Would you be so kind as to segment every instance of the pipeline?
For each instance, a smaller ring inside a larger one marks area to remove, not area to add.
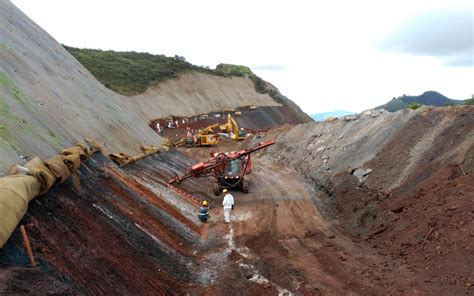
[[[168,151],[165,145],[161,149],[159,148],[160,147],[143,145],[139,147],[144,152],[134,156],[132,156],[126,153],[121,152],[119,153],[114,153],[108,154],[109,159],[110,159],[115,163],[120,166],[124,166],[140,160],[148,156],[152,155],[161,151]]]

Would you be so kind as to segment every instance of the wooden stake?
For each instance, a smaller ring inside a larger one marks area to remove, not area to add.
[[[466,174],[462,166],[463,165],[459,165],[459,166],[461,169],[464,177]]]
[[[23,238],[23,243],[27,253],[31,267],[36,267],[36,265],[31,248],[29,241],[24,225],[21,225],[20,227]]]
[[[433,232],[434,228],[431,228],[427,234],[423,242],[424,243],[425,243],[432,232]]]

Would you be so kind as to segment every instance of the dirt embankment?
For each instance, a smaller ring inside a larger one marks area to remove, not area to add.
[[[373,249],[383,268],[380,275],[367,275],[379,281],[387,277],[393,281],[385,284],[402,294],[411,293],[457,295],[472,292],[473,238],[474,229],[473,218],[474,208],[472,204],[474,177],[472,162],[474,149],[474,108],[469,106],[450,108],[424,108],[418,111],[400,111],[392,114],[372,113],[330,122],[296,126],[278,137],[277,143],[264,160],[273,163],[285,163],[288,171],[296,171],[312,184],[315,191],[315,200],[325,217],[361,247]],[[408,275],[410,279],[401,279],[402,271]]]
[[[132,100],[138,105],[141,112],[150,120],[163,117],[176,116],[186,117],[216,111],[221,111],[226,108],[236,108],[250,105],[261,106],[281,106],[267,94],[261,94],[256,92],[253,82],[248,77],[223,77],[194,72],[192,73],[184,74],[175,79],[168,80],[156,86],[150,88],[143,94],[131,97]]]

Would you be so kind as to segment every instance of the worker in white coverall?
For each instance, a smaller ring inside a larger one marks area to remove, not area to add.
[[[226,223],[230,223],[230,213],[231,211],[234,207],[234,200],[233,196],[230,193],[229,194],[227,189],[224,189],[223,192],[225,195],[223,200],[224,218]]]

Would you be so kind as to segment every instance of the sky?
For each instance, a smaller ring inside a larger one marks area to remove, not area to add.
[[[308,114],[337,110],[358,112],[375,107],[401,95],[419,95],[428,90],[435,90],[452,99],[469,99],[474,92],[474,2],[470,0],[457,0],[337,1],[286,1],[246,0],[232,1],[212,0],[134,1],[13,0],[11,1],[59,42],[68,46],[108,50],[148,52],[158,54],[183,56],[193,64],[214,67],[220,63],[248,65],[257,75],[277,86],[282,93],[294,101]]]

